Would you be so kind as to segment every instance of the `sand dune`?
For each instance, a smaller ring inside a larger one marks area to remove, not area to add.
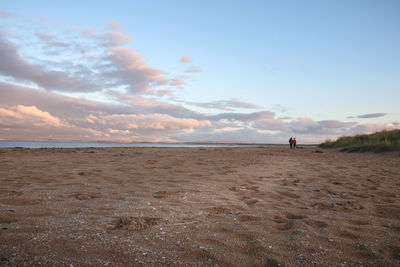
[[[400,157],[399,153],[381,154],[350,154],[326,150],[322,153],[313,153],[316,147],[305,147],[292,152],[285,146],[237,148],[95,148],[67,149],[0,149],[0,265],[72,265],[76,266],[99,265],[141,266],[147,265],[250,266],[329,266],[394,266],[400,264]]]

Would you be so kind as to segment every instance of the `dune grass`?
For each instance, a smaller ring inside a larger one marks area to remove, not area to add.
[[[400,130],[383,130],[385,131],[378,132],[371,134],[367,135],[345,136],[341,137],[335,141],[327,141],[324,143],[320,144],[320,148],[341,148],[341,151],[354,152],[365,152],[369,151],[376,152],[397,151],[400,150]]]

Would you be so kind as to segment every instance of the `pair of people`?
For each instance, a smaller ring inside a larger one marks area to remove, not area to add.
[[[290,137],[289,142],[290,145],[290,149],[295,149],[296,147],[296,142],[297,144],[296,138],[294,138]]]

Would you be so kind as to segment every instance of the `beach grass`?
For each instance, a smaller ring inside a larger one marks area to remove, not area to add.
[[[352,136],[344,136],[339,138],[335,141],[329,141],[329,140],[324,143],[320,144],[320,148],[340,148],[341,151],[352,152],[366,152],[370,151],[375,152],[398,151],[400,150],[400,130],[383,130],[385,131],[375,132],[377,133]]]

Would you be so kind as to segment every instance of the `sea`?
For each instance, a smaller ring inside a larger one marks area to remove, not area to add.
[[[46,141],[0,141],[0,148],[64,148],[95,148],[118,147],[234,147],[253,146],[246,144],[198,144],[176,143],[124,143],[102,142],[68,142]]]

